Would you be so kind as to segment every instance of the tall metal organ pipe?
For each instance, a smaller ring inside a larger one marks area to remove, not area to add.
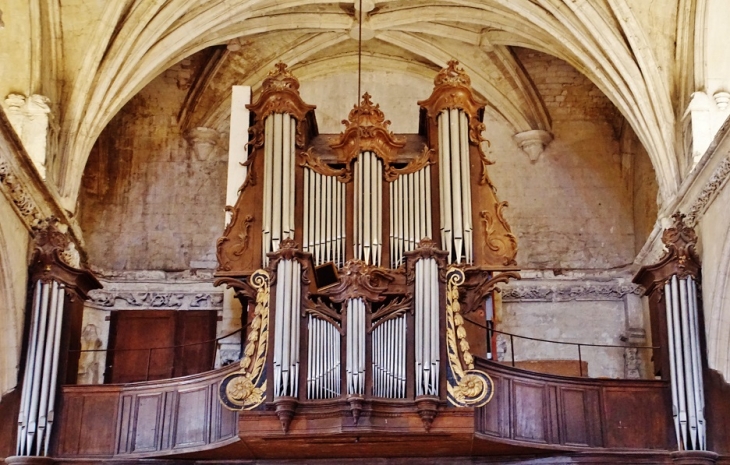
[[[365,388],[365,316],[366,306],[363,298],[347,299],[347,309],[346,318],[347,324],[346,363],[347,385],[347,394],[352,395],[363,395]]]
[[[691,276],[680,278],[674,274],[664,285],[669,352],[670,372],[674,424],[677,442],[681,450],[706,450],[706,425],[704,413],[705,405],[699,338],[697,288],[695,280]]]
[[[469,158],[469,135],[468,115],[461,109],[445,109],[437,116],[438,126],[440,198],[441,232],[442,248],[449,253],[448,262],[473,264],[471,195]]]
[[[267,253],[277,251],[283,239],[294,237],[295,193],[294,185],[295,175],[295,146],[296,120],[291,115],[284,113],[274,113],[266,117],[264,125],[265,139],[264,162],[262,248],[264,266],[268,264]]]
[[[17,455],[22,456],[37,455],[47,455],[53,423],[63,316],[65,297],[65,285],[54,280],[44,282],[39,280],[35,283],[31,320],[30,342],[21,397],[17,444]]]
[[[282,259],[277,266],[276,302],[275,315],[274,353],[273,359],[274,371],[274,397],[288,396],[297,398],[298,392],[300,332],[300,320],[299,316],[301,297],[301,265],[297,260]]]
[[[439,376],[440,356],[439,333],[439,295],[438,266],[435,259],[429,258],[416,261],[415,284],[415,372],[416,395],[439,395]]]

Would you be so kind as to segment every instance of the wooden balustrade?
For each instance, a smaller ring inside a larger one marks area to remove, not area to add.
[[[78,456],[103,458],[155,456],[193,452],[220,447],[238,440],[238,414],[224,408],[219,402],[217,391],[221,378],[236,369],[236,364],[212,372],[167,380],[121,385],[90,385],[64,386],[62,390],[62,407],[59,420],[61,424],[56,455],[60,457]]]

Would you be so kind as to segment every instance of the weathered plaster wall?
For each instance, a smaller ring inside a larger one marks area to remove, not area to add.
[[[506,216],[518,238],[519,250],[517,261],[523,268],[594,269],[621,267],[632,262],[634,255],[633,209],[631,192],[626,190],[621,175],[621,163],[615,127],[619,118],[615,109],[604,95],[588,80],[565,62],[538,52],[518,48],[518,55],[539,91],[552,118],[554,139],[534,164],[512,141],[512,130],[487,112],[486,119],[486,136],[491,142],[490,156],[497,162],[490,169],[491,176],[497,187],[500,199],[510,201]]]
[[[227,153],[223,149],[215,148],[206,159],[201,159],[189,148],[177,123],[177,117],[187,90],[185,86],[178,87],[177,75],[169,72],[159,77],[132,99],[104,131],[95,147],[86,170],[81,198],[80,224],[86,233],[90,262],[94,267],[110,270],[180,270],[215,267],[215,242],[223,227]]]
[[[0,335],[0,396],[4,395],[16,386],[18,379],[18,367],[20,356],[24,323],[24,314],[26,305],[27,287],[28,253],[29,235],[27,230],[4,196],[0,195]]]

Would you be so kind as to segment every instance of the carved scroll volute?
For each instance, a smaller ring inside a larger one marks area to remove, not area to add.
[[[227,206],[226,210],[231,213],[231,219],[222,236],[217,240],[216,253],[218,263],[217,276],[239,276],[260,268],[263,259],[261,247],[262,233],[262,219],[261,208],[263,204],[264,140],[264,125],[266,117],[274,113],[287,113],[297,120],[296,137],[296,145],[300,148],[304,147],[310,134],[316,131],[314,118],[308,117],[316,107],[305,103],[298,94],[299,83],[283,63],[278,63],[263,81],[262,91],[256,102],[246,107],[255,114],[255,124],[250,128],[249,157],[244,164],[247,168],[246,178],[239,189],[239,195],[235,206]]]
[[[346,128],[330,146],[337,154],[338,163],[345,164],[348,168],[361,151],[372,151],[382,160],[387,169],[396,159],[398,151],[404,147],[406,142],[396,137],[388,128],[390,121],[386,120],[384,115],[378,104],[372,104],[369,93],[364,93],[362,102],[351,110],[347,120],[342,121]]]

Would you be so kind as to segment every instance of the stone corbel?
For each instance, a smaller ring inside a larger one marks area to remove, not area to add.
[[[217,130],[204,127],[196,127],[185,132],[184,136],[197,160],[202,161],[210,160],[217,150],[220,142],[220,136]]]
[[[543,152],[549,143],[554,139],[550,132],[543,130],[529,130],[514,135],[513,138],[517,144],[528,156],[531,162],[535,163]]]

